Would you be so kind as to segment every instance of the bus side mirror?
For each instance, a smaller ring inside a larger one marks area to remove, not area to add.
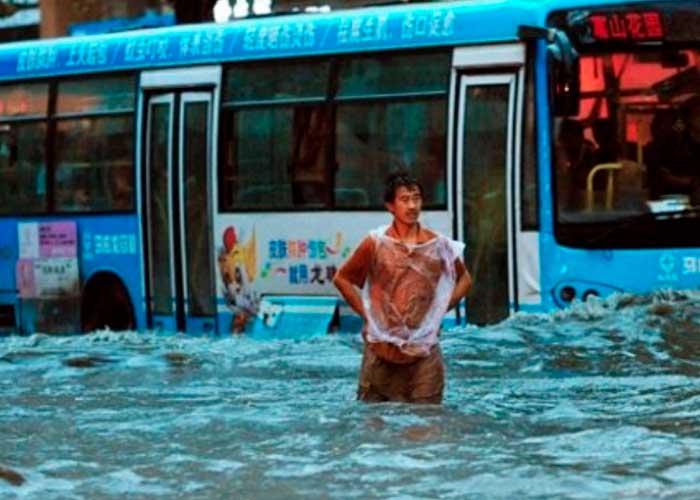
[[[536,26],[520,25],[518,29],[518,38],[524,41],[531,41],[539,39],[547,39],[547,69],[549,76],[549,92],[554,116],[573,116],[578,115],[580,102],[580,78],[579,74],[580,66],[578,53],[571,43],[565,32],[555,28],[547,28]]]
[[[580,96],[580,71],[579,55],[563,31],[555,29],[548,30],[547,65],[549,73],[549,89],[553,114],[557,116],[574,116],[579,114]]]

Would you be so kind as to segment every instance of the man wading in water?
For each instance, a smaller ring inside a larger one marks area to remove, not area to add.
[[[444,385],[444,367],[439,342],[440,326],[445,313],[467,294],[471,286],[471,278],[462,260],[463,245],[420,225],[418,221],[422,205],[422,188],[418,181],[405,172],[396,172],[387,178],[384,197],[386,209],[394,216],[391,225],[372,229],[336,274],[334,284],[348,303],[365,320],[362,333],[365,344],[359,380],[358,399],[370,402],[396,401],[441,404]]]

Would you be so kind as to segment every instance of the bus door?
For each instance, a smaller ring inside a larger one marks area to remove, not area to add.
[[[152,72],[142,76],[143,127],[141,160],[143,164],[142,189],[143,237],[145,253],[146,279],[145,284],[149,324],[151,328],[183,331],[216,332],[216,302],[212,232],[213,196],[212,178],[214,155],[215,86],[218,82],[219,71],[211,81],[206,80],[201,86],[196,84],[201,73],[182,70]]]
[[[521,115],[521,96],[520,84],[525,51],[518,45],[460,49],[455,51],[453,74],[454,101],[453,108],[455,194],[456,234],[466,244],[465,261],[473,277],[473,289],[464,304],[467,322],[478,324],[495,323],[507,317],[517,306],[515,285],[514,190],[518,159],[516,144],[519,140],[519,123]]]

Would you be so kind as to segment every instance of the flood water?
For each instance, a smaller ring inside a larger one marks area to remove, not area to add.
[[[700,294],[661,293],[646,297],[617,296],[548,315],[519,315],[499,325],[485,328],[470,327],[444,332],[443,343],[448,378],[444,406],[422,407],[400,404],[365,405],[354,400],[361,345],[357,335],[345,333],[298,341],[257,341],[246,338],[195,338],[172,334],[100,332],[86,336],[52,337],[41,335],[0,338],[0,465],[20,473],[26,481],[17,487],[0,478],[0,498],[243,498],[397,498],[680,498],[700,498]]]

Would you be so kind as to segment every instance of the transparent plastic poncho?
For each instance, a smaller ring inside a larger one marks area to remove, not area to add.
[[[442,319],[447,311],[456,280],[455,260],[461,257],[465,245],[441,235],[421,244],[408,244],[385,235],[387,226],[369,232],[375,243],[374,255],[363,289],[363,298],[367,319],[367,341],[372,342],[386,342],[397,346],[405,355],[427,357],[438,340]]]

